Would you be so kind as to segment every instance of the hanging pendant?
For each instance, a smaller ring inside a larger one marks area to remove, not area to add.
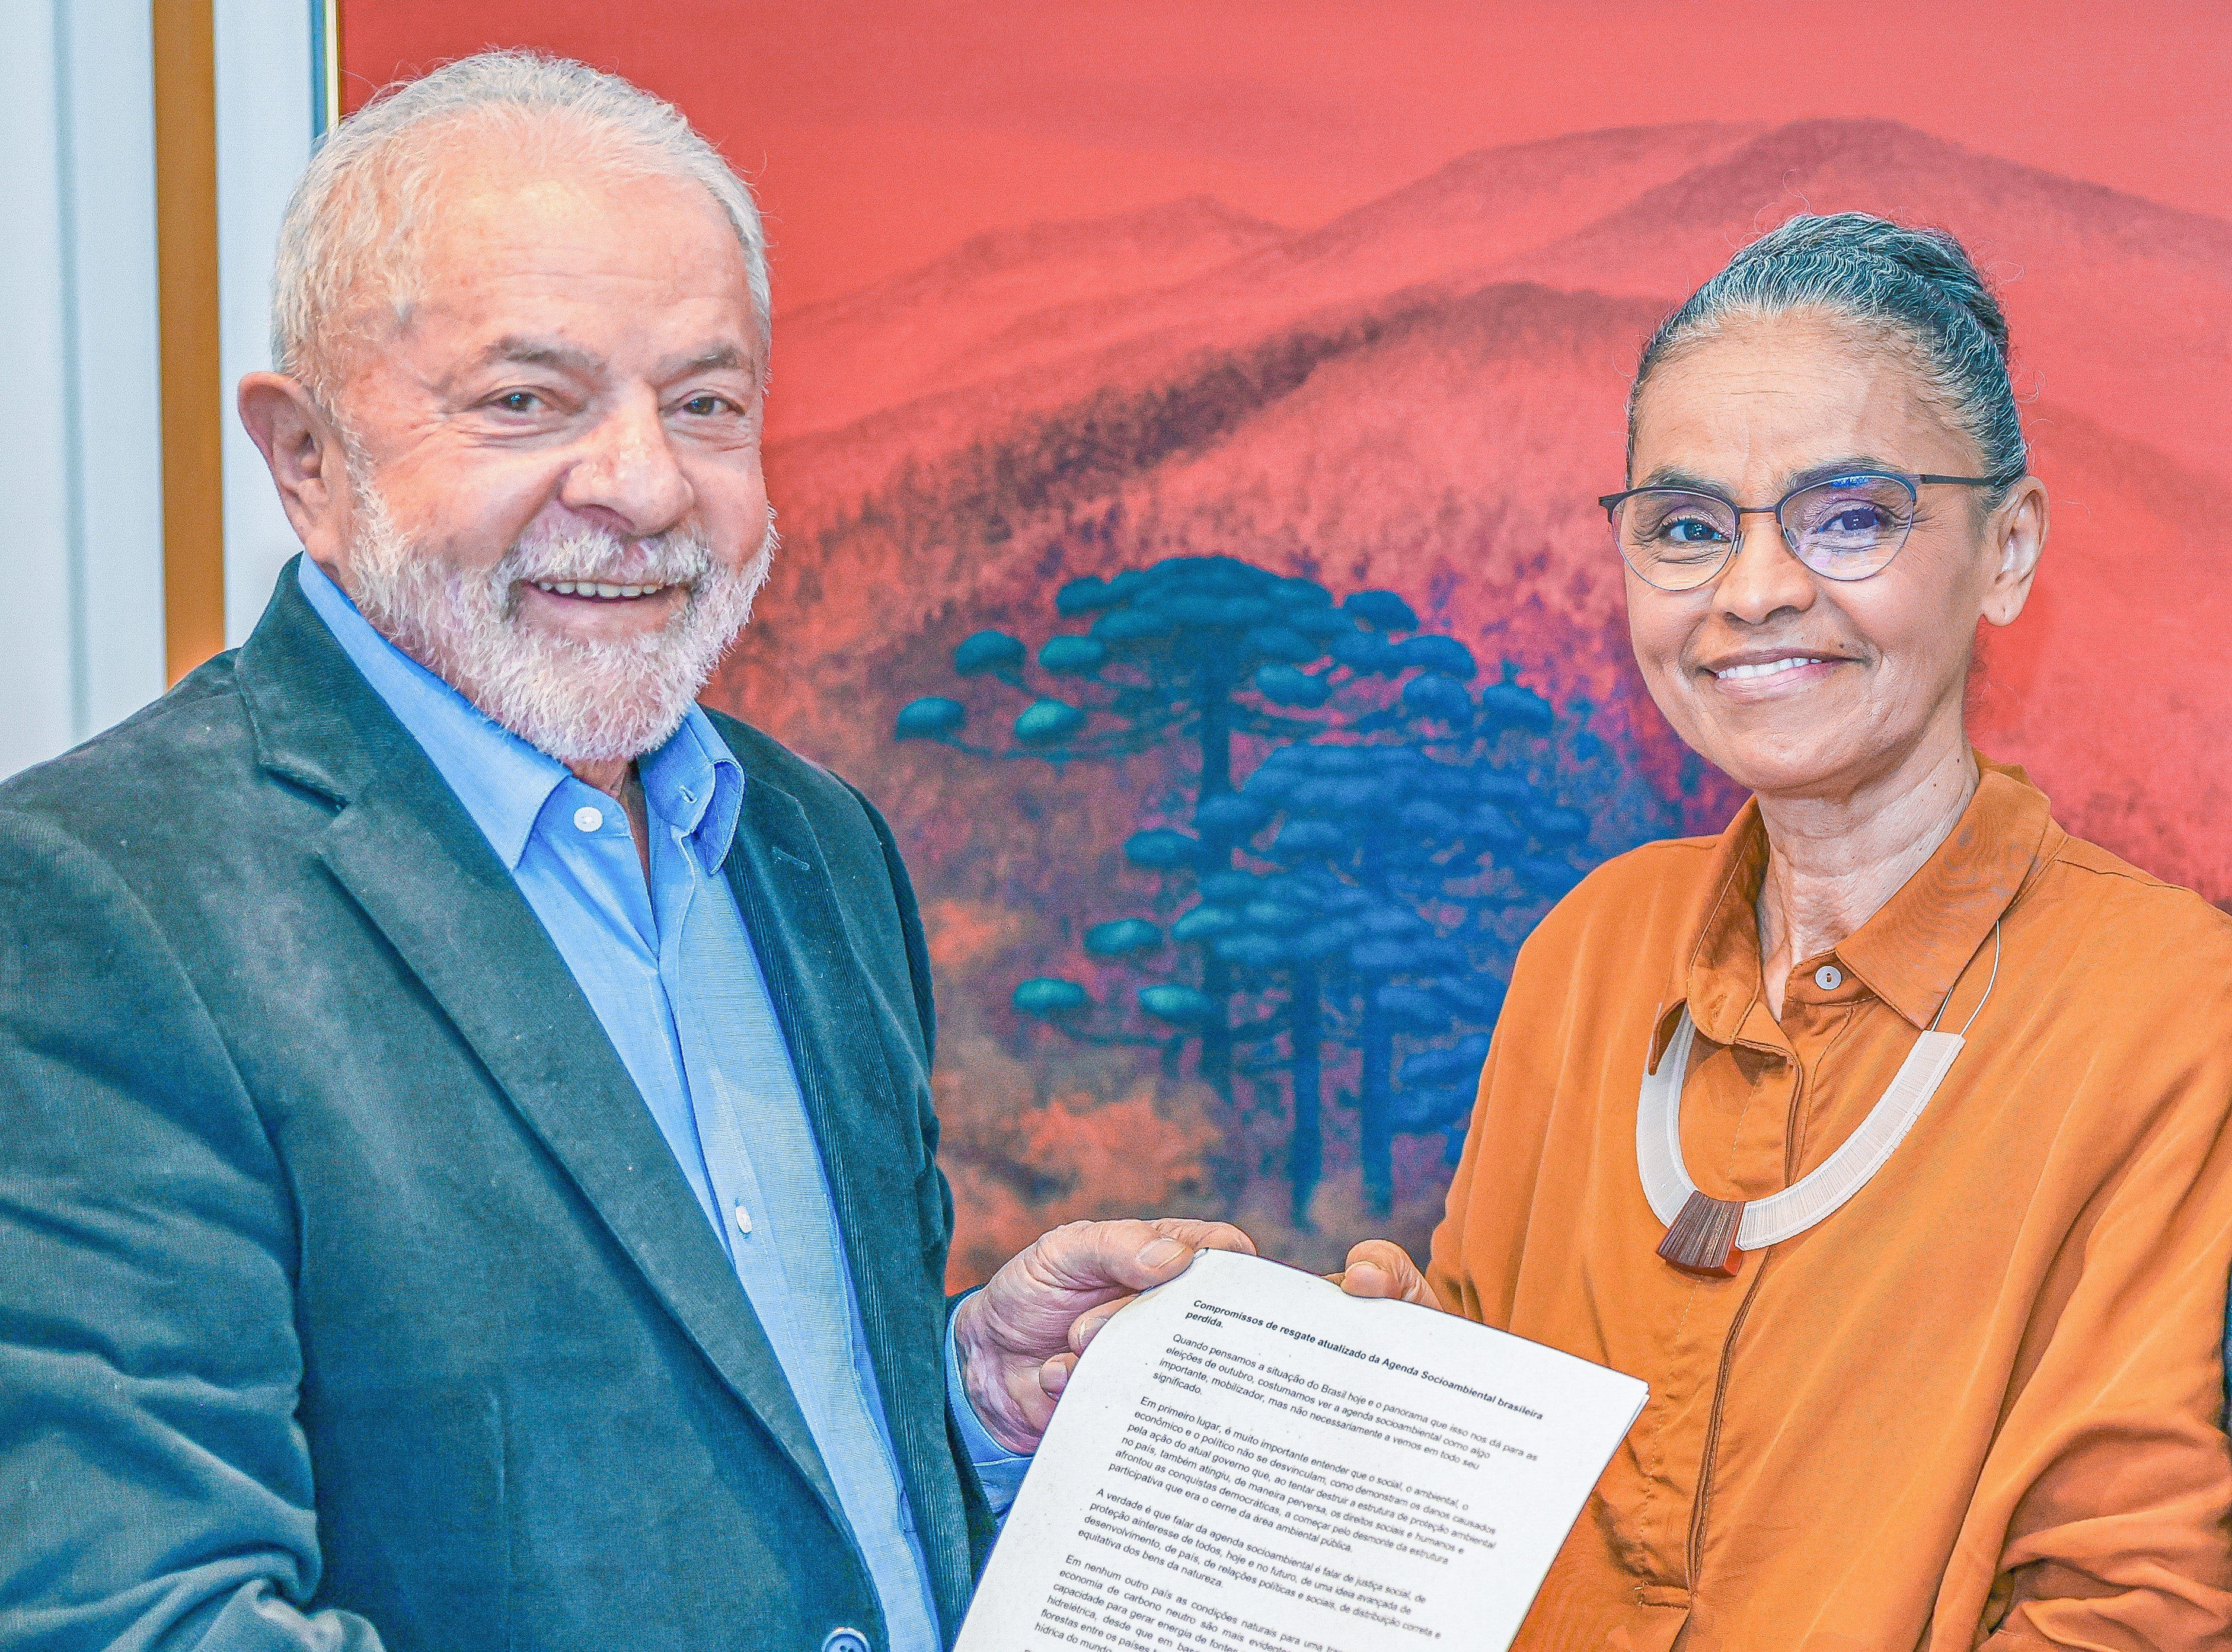
[[[1686,1007],[1657,1068],[1646,1068],[1639,1090],[1636,1131],[1637,1163],[1644,1193],[1654,1215],[1669,1228],[1657,1253],[1672,1266],[1708,1277],[1733,1278],[1740,1272],[1739,1251],[1763,1249],[1806,1231],[1843,1205],[1881,1169],[1930,1102],[1964,1045],[1963,1034],[1926,1031],[1921,1033],[1883,1096],[1847,1139],[1824,1163],[1791,1186],[1752,1202],[1718,1200],[1698,1190],[1682,1163],[1679,1111],[1681,1092],[1697,1032]]]
[[[1731,1279],[1740,1272],[1737,1237],[1745,1209],[1744,1202],[1719,1200],[1693,1189],[1658,1248],[1658,1254],[1674,1267],[1690,1273]]]

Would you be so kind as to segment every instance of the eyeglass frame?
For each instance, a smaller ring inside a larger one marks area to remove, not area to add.
[[[1817,568],[1798,554],[1790,528],[1780,515],[1785,505],[1799,496],[1848,478],[1873,477],[1898,482],[1906,488],[1911,502],[1918,503],[1918,487],[1924,483],[1993,488],[2010,485],[2028,473],[2022,468],[1995,476],[1981,477],[1904,472],[1873,468],[1845,470],[1791,489],[1770,507],[1744,507],[1725,494],[1707,489],[1658,483],[1599,496],[1597,502],[1606,510],[1623,564],[1653,588],[1677,594],[1706,588],[1724,572],[1741,545],[1742,518],[1754,515],[1773,515],[1786,550],[1810,572],[1840,583],[1856,583],[1884,573],[1903,549],[1913,525],[1911,519],[1898,547],[1880,566],[1858,575],[1839,575]],[[1704,578],[1693,585],[1674,587],[1662,586],[1642,573],[1619,546],[1616,512],[1626,500],[1647,493],[1678,493],[1720,502],[1736,516],[1736,531],[1722,556]]]

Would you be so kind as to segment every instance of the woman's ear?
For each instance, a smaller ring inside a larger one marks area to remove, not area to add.
[[[238,416],[266,461],[287,515],[307,553],[328,573],[337,573],[347,542],[350,496],[346,450],[341,434],[331,417],[298,380],[274,373],[254,373],[243,377],[237,391]]]
[[[2016,482],[2008,497],[1988,515],[1985,531],[1986,547],[1993,561],[1981,617],[1997,627],[2013,623],[2026,604],[2047,541],[2050,512],[2044,484],[2028,476]]]

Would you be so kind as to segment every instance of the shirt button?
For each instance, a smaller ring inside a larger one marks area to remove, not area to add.
[[[1825,964],[1816,970],[1814,977],[1814,982],[1819,988],[1826,992],[1833,992],[1841,985],[1844,978],[1842,974],[1835,966]]]
[[[850,1627],[839,1627],[829,1631],[821,1643],[821,1652],[871,1652],[870,1643],[861,1632]]]
[[[754,1230],[751,1219],[745,1205],[740,1202],[734,1206],[733,1214],[736,1225],[741,1234],[749,1234]]]
[[[572,818],[573,823],[578,830],[585,833],[593,833],[600,829],[604,822],[604,816],[595,807],[585,806],[575,811]]]

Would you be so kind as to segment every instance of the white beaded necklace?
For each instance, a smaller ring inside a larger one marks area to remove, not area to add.
[[[1656,1073],[1646,1069],[1639,1089],[1636,1155],[1644,1189],[1655,1215],[1670,1228],[1658,1253],[1674,1266],[1690,1272],[1732,1277],[1740,1270],[1736,1252],[1763,1249],[1816,1225],[1847,1202],[1889,1159],[1942,1084],[1995,983],[2001,953],[2000,924],[1995,923],[1993,969],[1983,996],[1958,1034],[1937,1031],[1953,988],[1876,1105],[1848,1138],[1820,1165],[1786,1189],[1753,1202],[1715,1199],[1698,1189],[1685,1170],[1681,1151],[1680,1099],[1696,1030],[1686,1005]]]

